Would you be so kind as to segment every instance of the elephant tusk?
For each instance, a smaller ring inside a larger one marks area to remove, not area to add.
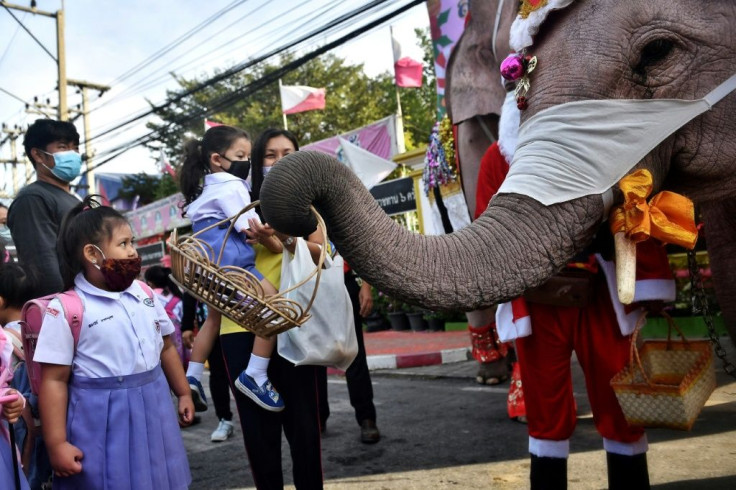
[[[625,236],[625,232],[618,232],[614,235],[617,287],[618,299],[624,304],[632,304],[635,294],[636,268],[636,243]]]

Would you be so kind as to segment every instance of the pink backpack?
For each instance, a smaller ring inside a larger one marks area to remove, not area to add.
[[[74,349],[76,350],[81,329],[84,307],[81,299],[74,289],[61,293],[49,295],[26,302],[23,307],[21,314],[21,332],[26,363],[26,369],[31,386],[32,393],[38,396],[41,379],[41,366],[34,359],[35,349],[37,341],[46,312],[60,314],[56,311],[51,311],[48,305],[53,299],[58,298],[61,304],[64,316],[71,330],[74,342]],[[147,284],[138,281],[142,288],[152,300],[153,292]]]

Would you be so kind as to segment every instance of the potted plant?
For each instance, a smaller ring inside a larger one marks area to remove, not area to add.
[[[398,299],[386,296],[387,316],[393,330],[407,330],[410,328],[406,313],[408,306],[402,301]]]
[[[440,312],[428,310],[425,311],[424,317],[426,320],[430,331],[445,331],[445,327],[447,316],[444,312]]]
[[[408,312],[407,315],[410,327],[414,331],[423,331],[427,330],[428,326],[427,322],[424,318],[425,312],[426,310],[419,309],[415,309]]]
[[[374,288],[372,288],[373,304],[373,308],[371,314],[364,318],[365,328],[366,332],[373,332],[385,330],[391,328],[386,319],[386,303],[385,296]]]

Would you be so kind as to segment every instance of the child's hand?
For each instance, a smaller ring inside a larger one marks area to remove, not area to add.
[[[191,394],[187,394],[178,397],[178,402],[179,424],[183,427],[191,425],[194,419],[194,412],[195,414],[194,406]]]
[[[24,407],[24,399],[15,389],[10,389],[3,395],[2,405],[2,412],[3,418],[7,419],[11,424],[16,422],[21,415]]]
[[[84,455],[80,449],[66,441],[55,446],[48,446],[48,451],[50,462],[55,472],[55,476],[67,477],[82,472],[82,466],[81,461]]]

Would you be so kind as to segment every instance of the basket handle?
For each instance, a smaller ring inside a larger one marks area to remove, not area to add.
[[[639,352],[636,346],[637,344],[637,337],[640,331],[646,322],[648,311],[643,311],[638,320],[631,339],[630,348],[630,369],[633,373],[634,367],[634,360],[645,382],[651,386],[652,384],[650,380],[646,374],[641,362]],[[668,321],[667,350],[670,350],[672,342],[671,335],[673,329],[677,331],[681,338],[683,343],[687,344],[688,342],[680,328],[676,324],[670,315],[663,310],[659,313]]]
[[[648,312],[644,310],[639,317],[632,335],[630,343],[630,370],[633,374],[635,367],[635,361],[642,377],[646,383],[651,386],[652,384],[645,372],[644,368],[643,368],[637,346],[637,337],[646,322]]]
[[[660,314],[665,318],[668,323],[667,348],[667,350],[670,350],[672,341],[671,340],[671,336],[673,328],[678,333],[682,340],[683,344],[688,344],[688,341],[684,335],[681,329],[677,326],[675,322],[669,314],[664,311],[661,311]]]
[[[321,273],[326,255],[326,251],[328,244],[325,221],[312,205],[310,208],[315,216],[318,223],[318,229],[322,229],[323,243],[320,252],[318,262],[314,270],[302,280],[293,286],[283,291],[280,290],[275,296],[282,297],[287,293],[292,291],[303,285],[316,275],[317,275],[314,288],[310,299],[304,310],[304,314],[308,313],[311,308],[317,292],[321,278]]]

